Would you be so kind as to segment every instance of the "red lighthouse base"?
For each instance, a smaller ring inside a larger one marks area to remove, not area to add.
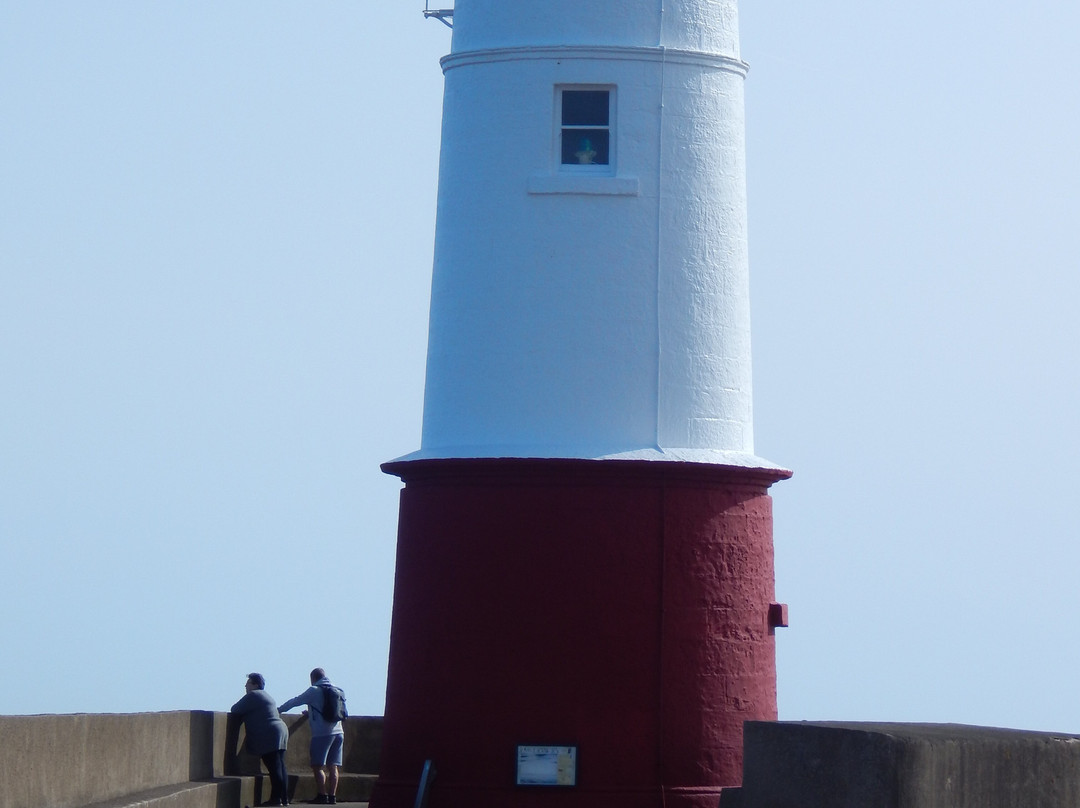
[[[575,808],[715,808],[721,789],[741,783],[743,721],[776,719],[775,650],[769,618],[774,586],[770,485],[790,472],[669,462],[508,459],[410,460],[383,467],[403,480],[383,748],[372,808],[412,808],[424,762],[431,759],[438,770],[430,801],[441,808],[566,805]],[[515,780],[519,745],[574,746],[577,751],[575,785],[525,786]]]

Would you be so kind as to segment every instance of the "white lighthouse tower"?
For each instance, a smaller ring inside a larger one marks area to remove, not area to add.
[[[374,808],[411,805],[424,761],[436,764],[438,805],[715,806],[722,789],[740,782],[742,721],[776,718],[774,628],[783,619],[773,591],[770,485],[791,473],[755,456],[753,442],[744,145],[744,64],[738,52],[737,0],[547,0],[457,0],[451,53],[443,59],[445,96],[423,433],[420,450],[383,467],[403,479],[383,754]]]

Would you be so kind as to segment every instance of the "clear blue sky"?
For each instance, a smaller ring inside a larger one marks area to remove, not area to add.
[[[260,669],[279,699],[298,693],[318,664],[349,691],[352,713],[382,713],[399,486],[378,464],[418,448],[441,107],[440,57],[451,33],[412,2],[0,2],[0,713],[224,709],[241,695],[246,672]],[[774,489],[778,598],[790,604],[792,626],[777,635],[781,718],[946,721],[1076,731],[1080,722],[1073,677],[1080,666],[1077,519],[1080,389],[1077,369],[1080,232],[1080,8],[1068,2],[771,2],[743,0],[742,41],[746,61],[757,453],[797,472]]]

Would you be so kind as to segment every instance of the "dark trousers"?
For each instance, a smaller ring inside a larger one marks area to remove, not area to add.
[[[286,750],[277,750],[262,755],[261,759],[268,772],[271,785],[270,795],[267,802],[271,804],[286,804],[288,800],[288,777],[285,759],[286,755]]]

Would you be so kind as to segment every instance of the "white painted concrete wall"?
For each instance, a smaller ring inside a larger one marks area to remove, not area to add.
[[[446,82],[422,449],[408,457],[641,457],[770,466],[753,457],[744,149],[744,65],[739,59],[735,0],[548,0],[508,3],[504,0],[456,0],[452,54],[443,60]],[[606,170],[561,167],[558,152],[557,87],[577,84],[609,86],[615,91],[612,165]]]
[[[736,0],[588,0],[545,0],[510,2],[503,0],[457,0],[455,6],[453,52],[462,52],[497,48],[548,45],[619,45],[635,47],[662,45],[666,47],[738,56],[738,16]]]

